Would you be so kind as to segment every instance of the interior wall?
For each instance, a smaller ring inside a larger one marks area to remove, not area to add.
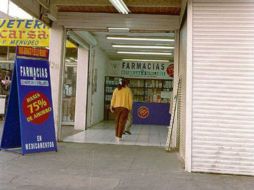
[[[181,29],[180,32],[180,51],[179,71],[179,86],[178,109],[178,122],[180,130],[180,145],[179,152],[182,159],[185,159],[185,142],[186,122],[185,120],[186,116],[186,72],[187,52],[187,23],[186,18],[184,21],[183,19],[183,24]]]
[[[91,80],[92,100],[91,99],[92,106],[91,121],[91,125],[93,125],[104,120],[104,84],[106,73],[106,66],[109,61],[108,57],[107,56],[99,47],[95,47],[94,49],[94,53],[92,74]]]

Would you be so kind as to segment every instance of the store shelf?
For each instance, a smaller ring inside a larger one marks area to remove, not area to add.
[[[169,103],[170,97],[170,93],[172,92],[173,80],[171,79],[166,80],[158,79],[139,79],[129,78],[130,83],[129,86],[131,88],[133,95],[133,101],[136,102],[148,102],[165,103]],[[105,109],[104,116],[105,120],[112,119],[112,114],[108,113],[111,99],[113,91],[117,86],[119,81],[119,77],[115,77],[107,76],[105,78],[105,90],[104,95],[105,99],[104,104]],[[161,96],[163,95],[168,95],[166,98]]]

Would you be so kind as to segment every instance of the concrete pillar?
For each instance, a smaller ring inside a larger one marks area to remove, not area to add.
[[[57,136],[57,139],[60,140],[61,134],[61,117],[62,107],[61,109],[62,101],[62,90],[63,78],[64,64],[63,59],[64,61],[65,41],[65,35],[64,28],[55,24],[53,24],[51,29],[50,30],[50,42],[49,46],[50,50],[49,60],[50,64],[51,84],[52,92],[52,97],[54,113],[55,128]]]
[[[86,128],[86,120],[87,112],[86,114],[87,103],[88,87],[88,83],[89,55],[89,51],[88,49],[79,47],[78,50],[77,69],[77,82],[76,87],[77,85],[76,94],[75,114],[75,121],[74,128],[77,130],[85,130]]]

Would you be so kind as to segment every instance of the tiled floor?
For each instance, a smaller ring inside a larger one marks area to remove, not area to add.
[[[131,129],[132,135],[124,135],[123,137],[123,141],[120,142],[120,144],[127,145],[132,145],[155,146],[165,146],[168,130],[167,126],[144,125],[133,125]],[[80,132],[76,134],[66,137],[62,140],[65,142],[89,143],[110,144],[115,144],[115,135],[114,122],[103,122],[85,131]]]

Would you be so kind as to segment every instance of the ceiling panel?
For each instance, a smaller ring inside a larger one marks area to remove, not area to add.
[[[170,15],[179,15],[180,13],[180,8],[178,7],[135,7],[129,6],[131,7],[128,7],[131,12],[131,13],[136,14],[153,14]]]
[[[86,12],[93,13],[91,12],[96,13],[118,13],[116,9],[112,6],[58,6],[58,11],[61,12]]]
[[[90,12],[97,13],[118,13],[116,9],[112,6],[58,6],[58,11],[61,12],[85,12],[92,13]],[[131,14],[150,14],[169,15],[179,15],[180,13],[180,8],[178,7],[128,7],[131,12]]]
[[[180,12],[181,4],[180,0],[124,0],[125,3],[131,12],[130,14],[155,14],[176,15],[180,15]],[[56,1],[52,1],[52,6],[56,8],[58,12],[86,12],[107,13],[117,13],[116,9],[114,8],[108,0],[78,0],[74,1],[70,0],[54,0]]]
[[[95,13],[68,13],[59,13],[57,19],[59,24],[64,26],[67,28],[78,29],[82,29],[90,31],[106,31],[108,27],[125,27],[129,28],[133,32],[167,32],[177,30],[179,27],[179,16],[165,15],[161,15],[139,14],[130,14],[126,15],[120,14]]]
[[[117,44],[150,45],[163,45],[174,46],[174,42],[170,42],[164,43],[164,42],[132,41],[115,41],[106,39],[107,35],[142,37],[174,38],[174,34],[172,31],[179,29],[179,19],[181,4],[181,0],[124,0],[131,13],[127,15],[119,14],[117,11],[108,0],[54,0],[51,1],[58,12],[57,19],[58,23],[72,30],[80,36],[83,36],[84,31],[89,31],[96,38],[101,49],[108,55],[110,59],[119,60],[126,58],[139,59],[172,59],[172,56],[164,55],[131,55],[117,54],[117,50],[125,51],[166,52],[170,51],[173,55],[174,50],[143,49],[121,48],[113,48],[111,44]],[[128,33],[116,33],[108,32],[109,27],[117,28],[120,27],[130,28]]]
[[[137,37],[158,38],[167,38],[174,39],[175,36],[173,32],[169,33],[119,33],[99,32],[93,32],[92,34],[96,39],[98,42],[98,44],[103,51],[108,55],[110,59],[115,60],[120,60],[125,58],[142,59],[165,59],[167,60],[172,59],[172,56],[164,55],[129,55],[117,54],[117,50],[126,51],[143,51],[150,52],[148,51],[157,52],[165,52],[165,50],[144,49],[119,48],[114,48],[113,49],[112,44],[118,44],[149,45],[162,45],[173,46],[176,44],[173,42],[158,42],[138,41],[123,41],[109,40],[105,37],[110,36],[120,36]],[[78,35],[82,36],[82,31],[75,31]],[[173,50],[166,50],[167,52],[169,51],[173,53],[175,51]]]

